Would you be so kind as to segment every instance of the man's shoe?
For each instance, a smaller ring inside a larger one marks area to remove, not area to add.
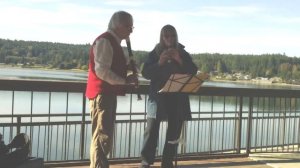
[[[145,165],[141,164],[139,168],[150,168],[150,165]]]

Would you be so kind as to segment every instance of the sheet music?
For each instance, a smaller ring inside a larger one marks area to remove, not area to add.
[[[177,92],[194,93],[198,91],[202,84],[208,77],[209,76],[205,73],[197,73],[196,75],[184,74],[172,74],[164,86],[160,91],[159,89],[159,93],[164,92]]]

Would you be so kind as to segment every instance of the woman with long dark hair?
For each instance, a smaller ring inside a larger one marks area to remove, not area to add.
[[[163,120],[168,120],[168,125],[165,143],[163,151],[161,167],[164,168],[170,168],[174,167],[172,163],[176,152],[176,144],[169,143],[179,139],[183,122],[187,120],[191,119],[191,112],[188,94],[182,93],[157,93],[164,85],[169,78],[171,74],[177,73],[184,74],[197,74],[197,68],[192,59],[189,53],[185,50],[183,45],[178,42],[178,36],[175,27],[171,25],[165,25],[161,30],[159,43],[155,47],[149,54],[148,58],[145,62],[142,70],[142,74],[145,78],[150,80],[149,98],[147,103],[147,126],[144,135],[144,144],[141,153],[142,160],[141,167],[144,168],[149,168],[154,162],[159,132],[160,122]]]

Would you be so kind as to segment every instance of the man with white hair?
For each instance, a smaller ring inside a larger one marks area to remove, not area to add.
[[[138,80],[136,76],[127,76],[129,60],[128,56],[125,55],[121,46],[121,41],[128,38],[133,30],[133,18],[128,12],[122,11],[117,11],[112,16],[109,23],[107,31],[97,37],[90,48],[90,53],[89,68],[86,92],[86,96],[89,100],[92,129],[92,136],[90,150],[90,168],[108,168],[109,164],[107,158],[108,153],[111,151],[113,133],[114,131],[114,125],[116,113],[117,101],[117,95],[125,95],[125,85],[136,85]]]

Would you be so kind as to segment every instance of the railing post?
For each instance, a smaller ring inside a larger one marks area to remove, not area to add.
[[[181,134],[182,133],[181,137],[182,135],[181,150],[181,154],[185,154],[186,152],[186,143],[185,145],[186,141],[187,131],[186,132],[187,128],[187,121],[183,121],[182,130]]]
[[[286,127],[286,123],[287,117],[286,119],[287,114],[285,113],[287,113],[286,108],[287,110],[286,98],[285,96],[284,101],[284,110],[279,112],[283,112],[283,118],[279,120],[283,121],[282,122],[281,131],[280,129],[281,134],[279,135],[281,135],[279,144],[281,143],[282,145],[281,147],[283,152],[285,149],[285,145],[286,131],[285,133]],[[288,141],[287,143],[287,148],[288,146]]]
[[[248,155],[250,154],[251,146],[251,137],[252,123],[253,107],[253,97],[249,97],[249,105],[248,120],[247,133],[246,137],[247,135],[247,139],[246,154]]]
[[[236,139],[237,145],[236,143],[237,153],[240,154],[241,152],[241,134],[242,120],[243,104],[243,98],[244,97],[240,96],[239,106],[239,110],[237,124],[237,130]]]
[[[130,109],[129,120],[129,136],[128,139],[129,137],[128,144],[128,156],[130,159],[131,151],[131,141],[132,127],[132,93],[131,91],[130,98],[130,107],[129,111]]]
[[[84,150],[85,138],[85,126],[86,122],[85,118],[86,110],[86,99],[85,94],[83,94],[82,113],[81,129],[81,133],[80,146],[80,159],[83,160],[84,158],[84,154],[85,148]]]
[[[18,116],[17,119],[17,135],[20,134],[21,120],[21,116]]]

